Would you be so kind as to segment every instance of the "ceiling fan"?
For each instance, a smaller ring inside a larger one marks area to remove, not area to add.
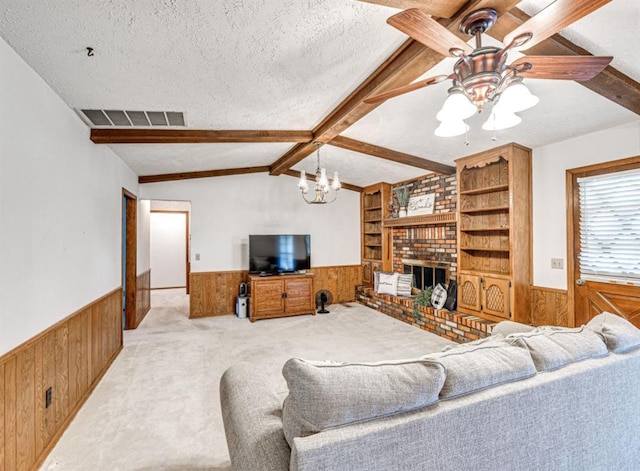
[[[441,0],[361,0],[367,2],[397,8],[409,8],[389,18],[388,23],[426,46],[446,56],[450,55],[459,58],[450,75],[439,75],[368,97],[363,102],[370,104],[376,104],[406,93],[448,80],[453,81],[448,97],[437,116],[441,124],[435,132],[437,136],[447,137],[463,134],[469,129],[464,120],[476,113],[481,113],[488,103],[494,104],[490,118],[482,127],[487,130],[505,129],[517,124],[522,120],[514,113],[533,107],[538,101],[523,84],[523,78],[553,79],[582,81],[589,80],[604,69],[611,61],[613,57],[575,56],[551,56],[537,55],[525,56],[507,65],[508,51],[529,49],[612,0],[556,0],[505,36],[504,47],[482,46],[482,35],[494,25],[498,18],[498,10],[485,6],[471,11],[461,18],[458,30],[475,39],[476,47],[472,47],[436,20],[436,18],[451,18],[460,6],[460,2]],[[492,2],[475,2],[484,5]]]

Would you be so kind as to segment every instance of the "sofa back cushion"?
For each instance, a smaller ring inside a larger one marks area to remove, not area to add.
[[[583,326],[579,328],[571,328],[548,326],[543,326],[526,333],[510,334],[505,340],[515,345],[528,350],[538,371],[546,371],[553,370],[577,361],[604,356],[608,354],[607,347],[601,338],[594,332]]]
[[[489,337],[478,341],[449,348],[441,352],[427,355],[422,358],[442,364],[446,373],[446,379],[440,394],[440,399],[449,399],[507,382],[515,381],[535,375],[536,370],[530,354],[525,350],[511,345],[499,339]]]
[[[291,446],[294,437],[311,435],[325,429],[423,408],[437,402],[439,393],[445,380],[444,368],[439,364],[419,359],[371,363],[353,363],[315,362],[298,359],[291,359],[284,364],[283,371],[290,392],[284,402],[283,411],[283,421],[285,437]]]
[[[640,347],[640,330],[627,320],[617,315],[607,312],[603,312],[590,320],[587,324],[587,328],[597,333],[604,341],[609,351],[616,353],[623,353],[634,349]]]

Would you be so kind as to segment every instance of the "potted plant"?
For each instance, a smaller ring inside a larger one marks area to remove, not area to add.
[[[400,217],[407,216],[407,207],[409,200],[409,191],[411,186],[410,184],[406,184],[401,186],[394,188],[394,192],[397,200],[400,207],[399,214]]]
[[[419,292],[414,299],[413,304],[413,317],[417,320],[420,316],[419,306],[430,307],[431,305],[431,299],[433,287],[428,287],[423,290]]]

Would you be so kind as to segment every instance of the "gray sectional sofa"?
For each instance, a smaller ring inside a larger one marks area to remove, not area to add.
[[[282,369],[290,392],[284,400],[266,386],[269,378],[249,364],[234,364],[221,378],[221,405],[233,471],[450,470],[640,470],[640,331],[620,317],[604,312],[580,328],[530,327],[508,322],[497,325],[489,338],[409,360],[358,364],[289,360]]]

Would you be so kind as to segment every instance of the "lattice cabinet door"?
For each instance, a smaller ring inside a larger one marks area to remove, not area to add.
[[[482,308],[483,312],[505,318],[510,318],[509,297],[510,281],[507,279],[483,277],[482,282],[482,291],[483,295]]]
[[[458,308],[464,308],[475,311],[481,311],[481,295],[480,291],[481,287],[481,278],[476,275],[460,274],[458,276],[459,283],[458,288]]]

